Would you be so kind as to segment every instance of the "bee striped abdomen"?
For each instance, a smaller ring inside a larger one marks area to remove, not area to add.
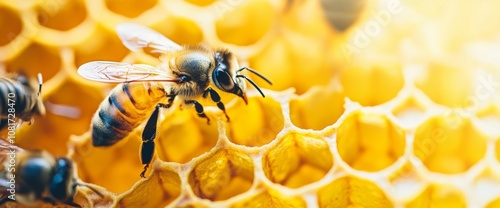
[[[119,85],[113,89],[107,98],[102,102],[98,111],[94,116],[92,122],[92,140],[94,146],[109,146],[114,144],[124,138],[144,121],[155,106],[160,100],[166,97],[165,90],[161,84],[148,82],[134,82],[132,83],[126,83]]]
[[[30,115],[33,108],[36,103],[36,97],[33,97],[31,89],[14,80],[6,78],[0,78],[0,91],[2,92],[0,96],[0,103],[1,101],[0,108],[1,106],[0,112],[2,118],[7,117],[8,113],[9,115],[8,109],[13,107],[15,109],[15,113],[16,117],[19,117],[25,121],[29,120]]]

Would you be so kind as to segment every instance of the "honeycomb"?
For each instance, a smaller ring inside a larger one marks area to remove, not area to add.
[[[74,200],[83,207],[500,207],[500,83],[500,13],[496,12],[500,4],[492,1],[396,0],[362,1],[334,0],[147,0],[142,2],[131,0],[36,0],[14,1],[0,0],[0,68],[6,72],[23,70],[33,77],[40,71],[45,79],[41,95],[47,110],[45,117],[36,116],[33,125],[24,124],[16,131],[16,145],[25,149],[43,149],[55,155],[70,157],[76,164],[78,178],[101,189],[103,198],[84,188],[79,188]],[[221,94],[232,121],[228,122],[212,102],[204,101],[208,115],[213,121],[210,126],[192,110],[178,107],[163,111],[160,121],[155,158],[145,180],[139,177],[142,166],[139,160],[141,126],[120,142],[108,148],[92,147],[90,135],[91,118],[114,85],[88,81],[78,75],[75,70],[86,62],[100,60],[158,64],[158,59],[147,51],[131,52],[123,46],[113,28],[121,22],[134,22],[153,28],[179,44],[205,43],[214,48],[227,48],[236,54],[241,65],[255,69],[273,81],[272,87],[248,73],[264,89],[265,99],[254,89],[248,89],[249,105],[233,96]],[[53,206],[40,202],[39,206]]]

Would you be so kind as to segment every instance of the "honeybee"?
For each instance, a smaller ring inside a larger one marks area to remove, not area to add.
[[[0,191],[3,195],[0,201],[0,205],[10,201],[30,206],[42,201],[55,205],[57,202],[66,204],[72,206],[79,207],[81,206],[73,202],[73,197],[75,196],[77,186],[85,186],[103,198],[103,195],[94,188],[78,180],[74,173],[74,169],[71,159],[64,157],[55,157],[45,151],[39,150],[28,151],[11,144],[1,138],[0,150],[3,157],[3,168],[0,172]]]
[[[229,122],[229,118],[219,95],[210,85],[211,83],[224,92],[235,94],[243,99],[247,103],[245,79],[254,86],[263,97],[265,96],[261,89],[248,77],[239,73],[245,70],[255,74],[270,84],[272,84],[266,77],[247,67],[239,67],[235,55],[227,50],[213,50],[203,45],[189,46],[180,46],[157,32],[141,25],[126,23],[117,25],[116,30],[124,45],[132,51],[148,48],[153,48],[152,53],[160,53],[161,64],[156,67],[145,64],[137,64],[103,61],[96,61],[83,64],[78,68],[78,73],[85,78],[99,82],[122,83],[114,88],[109,95],[100,105],[99,109],[94,116],[91,124],[92,134],[92,141],[94,146],[110,146],[121,140],[142,123],[151,111],[142,134],[141,159],[144,168],[140,175],[143,178],[154,154],[156,132],[159,112],[161,108],[170,108],[176,98],[182,100],[185,105],[193,105],[199,117],[206,119],[209,125],[210,119],[205,115],[203,106],[196,99],[211,97],[211,99],[224,114]],[[166,103],[161,101],[166,99]]]
[[[0,90],[4,92],[0,96],[0,113],[1,117],[0,124],[0,130],[8,124],[13,126],[13,128],[19,124],[17,121],[33,123],[33,115],[45,115],[45,108],[40,97],[41,89],[43,80],[40,72],[38,75],[38,83],[33,79],[28,78],[23,72],[18,74],[8,74],[3,77],[0,77]]]

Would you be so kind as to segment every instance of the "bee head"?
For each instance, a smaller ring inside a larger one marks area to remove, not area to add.
[[[215,57],[216,65],[212,73],[212,79],[216,87],[223,91],[235,94],[243,99],[247,104],[246,89],[246,84],[244,80],[248,81],[260,92],[263,97],[265,96],[258,86],[250,79],[244,75],[238,73],[246,69],[260,77],[270,84],[272,84],[269,80],[255,71],[247,67],[239,68],[236,58],[232,53],[226,50],[222,51],[217,51],[214,56]]]
[[[53,163],[50,156],[46,152],[42,151],[34,151],[33,154],[22,154],[17,156],[20,158],[24,158],[20,164],[19,178],[23,183],[28,185],[33,192],[40,193],[44,191],[47,184],[50,183],[51,177],[53,173],[52,167]]]

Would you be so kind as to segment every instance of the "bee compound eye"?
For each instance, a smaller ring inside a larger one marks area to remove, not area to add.
[[[180,75],[179,78],[179,82],[182,83],[186,82],[191,81],[191,77],[187,75]]]
[[[231,77],[226,71],[220,70],[215,70],[214,72],[215,82],[216,86],[223,90],[228,91],[232,91],[234,88],[234,83]]]
[[[71,193],[67,193],[69,192],[68,188],[72,188],[67,186],[71,183],[71,173],[72,175],[71,168],[71,162],[70,162],[66,159],[58,159],[56,162],[56,171],[52,178],[49,189],[53,197],[60,200],[66,199]]]

